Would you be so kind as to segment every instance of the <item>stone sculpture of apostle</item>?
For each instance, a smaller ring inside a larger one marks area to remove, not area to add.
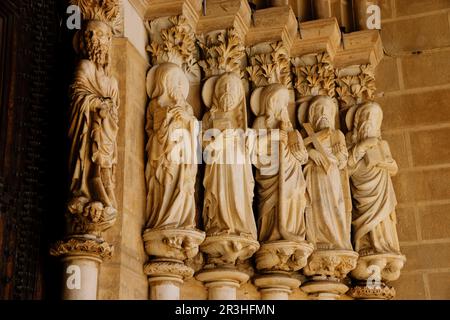
[[[348,126],[353,129],[349,134],[350,145],[348,166],[351,179],[351,187],[354,206],[353,211],[353,226],[354,230],[353,239],[355,250],[362,256],[371,254],[390,253],[400,254],[400,250],[396,227],[396,219],[395,208],[397,203],[391,177],[397,173],[398,168],[396,162],[392,157],[387,142],[381,138],[381,127],[383,116],[381,107],[376,102],[368,102],[356,109],[356,112],[347,113]]]
[[[189,83],[183,71],[178,65],[168,62],[153,67],[148,74],[147,81],[147,90],[151,100],[147,110],[146,129],[148,140],[146,148],[147,158],[147,164],[145,173],[147,184],[147,211],[148,219],[146,227],[153,230],[162,229],[195,229],[196,224],[195,185],[197,170],[197,165],[194,157],[196,146],[195,131],[197,127],[197,120],[193,114],[193,110],[186,100],[189,92]]]
[[[71,101],[69,137],[71,141],[71,146],[69,158],[69,165],[71,182],[70,187],[70,199],[68,208],[74,221],[71,232],[86,233],[101,231],[110,226],[115,219],[117,205],[114,190],[114,174],[117,163],[117,147],[119,99],[118,86],[116,79],[112,76],[109,68],[112,37],[111,28],[105,23],[95,20],[90,20],[80,32],[78,48],[83,56],[76,69],[74,81],[71,87]]]
[[[309,154],[309,160],[304,169],[309,203],[306,212],[306,220],[307,240],[313,243],[317,250],[352,250],[351,239],[351,202],[349,205],[349,189],[346,177],[346,170],[348,155],[344,134],[335,128],[337,113],[337,107],[333,99],[327,96],[316,96],[305,109],[300,108],[300,121],[308,132],[309,138],[305,140]]]
[[[252,171],[252,166],[247,148],[245,133],[247,126],[245,91],[240,77],[234,73],[225,73],[217,78],[212,78],[204,85],[203,96],[205,103],[209,108],[203,119],[205,158],[206,165],[203,184],[205,189],[204,200],[203,219],[207,236],[218,235],[233,235],[256,239],[256,226],[252,206],[254,182]],[[233,153],[236,157],[228,157]]]

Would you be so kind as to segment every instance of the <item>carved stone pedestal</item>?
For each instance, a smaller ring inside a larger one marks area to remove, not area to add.
[[[359,257],[357,265],[351,274],[352,278],[356,279],[356,285],[350,290],[349,295],[356,299],[371,300],[389,300],[395,298],[395,289],[386,283],[397,280],[406,260],[405,256],[396,254],[388,254],[375,254]]]
[[[150,261],[144,266],[144,272],[148,277],[150,288],[150,300],[179,300],[180,296],[180,285],[187,279],[191,278],[194,273],[194,269],[184,264],[189,260],[194,258],[199,253],[199,246],[205,238],[205,234],[199,231],[190,229],[159,229],[153,230],[149,229],[144,232],[143,236],[146,253],[151,257]]]
[[[348,273],[356,267],[358,255],[356,252],[344,250],[319,250],[314,252],[310,257],[307,265],[303,270],[305,275],[309,277],[309,280],[301,286],[302,290],[310,295],[312,299],[325,300],[332,300],[339,299],[341,295],[345,294],[349,288],[345,282],[345,279]]]
[[[306,243],[300,243],[283,240],[264,243],[255,255],[256,263],[256,267],[261,274],[254,279],[254,283],[259,289],[262,300],[287,300],[292,290],[299,287],[301,283],[298,279],[291,277],[291,273],[295,272],[301,269],[306,265],[308,257],[313,250],[313,245]]]
[[[63,264],[62,300],[97,300],[97,288],[99,267],[103,260],[112,257],[112,247],[101,238],[90,235],[72,236],[66,240],[57,242],[53,247],[50,252],[53,256],[61,257]]]
[[[232,235],[218,235],[216,236],[208,236],[199,249],[205,254],[207,260],[204,269],[196,275],[197,280],[202,281],[208,289],[208,300],[236,300],[236,289],[249,280],[251,271],[246,270],[245,261],[251,257],[259,248],[259,243],[255,240],[249,238]]]

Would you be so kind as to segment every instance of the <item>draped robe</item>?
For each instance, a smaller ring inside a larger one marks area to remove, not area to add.
[[[350,190],[345,190],[346,183],[340,170],[338,156],[334,154],[332,146],[340,144],[345,148],[345,139],[342,133],[337,130],[331,130],[331,136],[325,139],[321,142],[330,163],[330,167],[327,173],[322,166],[316,165],[311,158],[304,168],[309,203],[306,210],[307,234],[307,240],[315,245],[316,249],[333,249],[352,250],[351,240],[351,215],[348,214],[349,210],[346,206],[345,193]],[[342,155],[347,159],[347,151],[342,150]]]
[[[400,254],[400,250],[396,227],[396,218],[395,209],[397,202],[391,178],[391,175],[395,174],[397,170],[397,166],[394,160],[391,159],[390,168],[375,166],[369,167],[364,159],[357,161],[355,147],[350,150],[350,157],[354,157],[349,161],[349,165],[351,180],[351,186],[354,204],[353,215],[354,240],[355,250],[362,253],[395,253]],[[382,143],[381,139],[378,144]]]
[[[72,99],[71,104],[69,137],[71,141],[71,146],[69,158],[69,166],[71,181],[70,189],[73,197],[84,197],[90,200],[100,200],[92,178],[95,163],[99,167],[113,170],[117,162],[117,144],[116,140],[118,131],[118,109],[119,99],[117,82],[113,77],[106,74],[102,69],[98,69],[91,60],[81,60],[75,72],[75,79],[71,87],[71,93]],[[113,107],[100,113],[96,108],[104,101],[108,99],[112,101]]]
[[[146,129],[149,139],[146,148],[147,155],[146,178],[148,190],[147,203],[147,212],[148,216],[147,227],[152,229],[165,228],[179,228],[194,229],[196,225],[195,220],[196,215],[195,196],[195,183],[197,171],[197,165],[193,158],[197,145],[194,137],[195,127],[197,120],[193,114],[192,107],[186,103],[184,106],[161,106],[156,98],[151,101],[147,112],[147,122]],[[173,112],[175,107],[183,109],[183,119],[175,119]],[[181,158],[176,158],[177,154]],[[185,134],[179,135],[180,132]]]
[[[280,240],[286,240],[298,242],[303,242],[305,239],[305,222],[304,215],[306,204],[306,199],[305,195],[306,185],[302,170],[302,163],[294,157],[285,141],[274,141],[273,130],[267,129],[267,135],[263,134],[258,134],[258,147],[256,150],[258,157],[265,156],[267,153],[271,155],[271,159],[278,162],[277,170],[273,173],[262,170],[264,166],[260,161],[254,161],[257,168],[256,176],[257,186],[259,216],[258,221],[258,237],[259,241],[264,242]],[[265,129],[265,126],[261,125],[262,118],[255,122],[254,129]],[[277,147],[279,150],[272,150]]]

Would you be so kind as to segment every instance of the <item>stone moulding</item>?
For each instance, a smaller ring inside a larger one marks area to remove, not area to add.
[[[90,255],[96,257],[98,257],[103,260],[110,259],[113,253],[113,246],[110,245],[102,239],[98,238],[91,237],[85,236],[87,237],[73,237],[67,240],[61,241],[56,242],[54,246],[50,249],[50,254],[57,257],[62,256],[81,256]]]
[[[170,280],[176,279],[180,280],[184,280],[192,278],[194,274],[194,270],[182,263],[176,260],[171,261],[166,259],[164,260],[155,259],[150,262],[145,264],[144,269],[144,273],[150,277],[155,277],[160,279],[162,278],[166,278]]]

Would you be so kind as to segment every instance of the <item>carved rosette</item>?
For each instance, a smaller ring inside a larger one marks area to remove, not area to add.
[[[148,22],[147,29],[150,41],[150,45],[146,48],[151,55],[151,60],[153,65],[169,62],[174,63],[181,67],[191,81],[200,81],[200,68],[198,64],[199,55],[194,32],[191,26],[183,15],[158,18]]]
[[[292,88],[289,54],[287,48],[284,46],[282,40],[277,42],[265,43],[261,43],[253,46],[246,51],[249,57],[250,66],[246,68],[250,81],[253,83],[254,87],[261,87],[276,83],[282,84],[289,88]]]
[[[50,254],[57,257],[64,256],[92,256],[97,257],[103,260],[112,258],[113,247],[101,238],[98,238],[87,236],[83,237],[73,237],[67,240],[62,241],[58,241],[50,250]]]
[[[201,244],[200,249],[206,255],[207,259],[205,269],[221,267],[238,267],[245,264],[245,260],[249,259],[259,248],[259,243],[255,240],[249,238],[232,235],[221,235],[217,236],[208,236],[205,241]]]
[[[293,58],[291,61],[293,68],[293,72],[295,76],[295,81],[294,86],[297,92],[302,99],[322,95],[334,98],[335,97],[336,77],[334,68],[331,62],[331,59],[328,53],[325,52],[317,54],[310,54],[300,57]]]
[[[372,65],[367,64],[365,65],[357,65],[338,70],[337,86],[336,91],[339,102],[342,109],[347,109],[355,105],[357,105],[365,101],[369,101],[373,100],[376,89],[375,75],[375,71]]]
[[[256,268],[261,272],[274,272],[278,271],[287,272],[295,272],[306,266],[309,255],[313,252],[313,245],[306,243],[300,243],[289,241],[272,241],[274,242],[264,243],[255,255],[256,263]]]
[[[234,72],[241,75],[242,78],[244,73],[240,71],[245,67],[246,63],[245,47],[244,47],[242,38],[238,31],[234,28],[229,28],[229,29],[209,33],[205,35],[202,34],[198,36],[198,43],[202,51],[203,58],[199,63],[205,74],[206,78],[222,74],[228,72]]]

